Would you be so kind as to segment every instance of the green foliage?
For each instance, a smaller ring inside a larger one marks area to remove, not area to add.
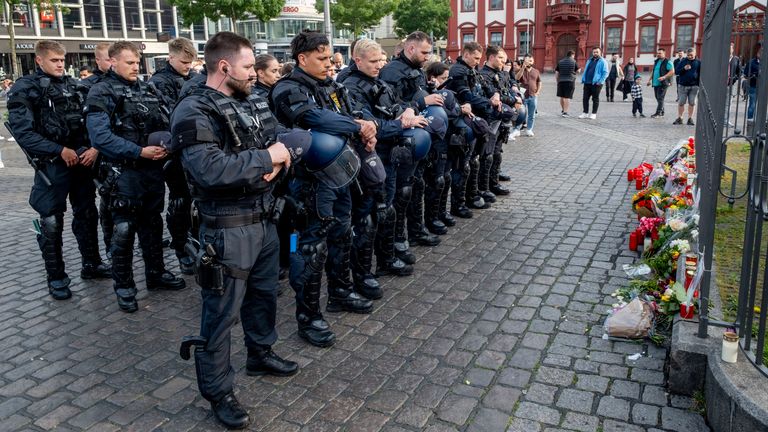
[[[404,37],[408,34],[414,31],[420,30],[428,34],[431,32],[436,39],[446,38],[447,32],[447,25],[451,12],[449,0],[421,0],[416,2],[401,1],[395,10],[393,16],[397,24],[396,32],[399,37]]]
[[[360,36],[363,31],[378,24],[383,17],[393,12],[397,4],[397,0],[379,0],[375,1],[367,0],[338,0],[334,3],[332,2],[330,6],[330,16],[335,28],[342,28],[351,30],[355,38]],[[324,4],[323,0],[317,0],[315,4],[316,10],[320,13],[324,13]]]
[[[200,23],[205,17],[214,20],[218,20],[223,16],[232,19],[234,23],[248,16],[254,16],[261,21],[265,22],[279,15],[286,0],[207,0],[203,1],[191,0],[168,0],[171,4],[177,7],[178,14],[182,17],[185,23]]]

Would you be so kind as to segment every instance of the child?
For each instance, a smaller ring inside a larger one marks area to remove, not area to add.
[[[633,101],[632,110],[633,117],[636,117],[636,113],[639,111],[640,117],[644,117],[642,105],[643,100],[642,93],[642,80],[640,75],[636,75],[634,79],[634,83],[631,87],[631,96]]]

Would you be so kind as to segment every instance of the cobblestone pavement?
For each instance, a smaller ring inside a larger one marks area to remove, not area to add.
[[[241,330],[234,331],[238,397],[253,415],[253,430],[282,431],[453,431],[652,431],[665,430],[698,432],[707,429],[699,415],[691,411],[692,400],[664,393],[664,351],[648,345],[603,340],[601,324],[611,299],[609,293],[626,281],[619,267],[636,259],[626,248],[627,234],[635,223],[629,211],[630,188],[625,176],[626,168],[663,155],[674,142],[693,133],[691,126],[671,126],[672,114],[663,120],[632,119],[630,103],[602,103],[597,121],[560,118],[551,75],[547,76],[534,138],[521,138],[506,145],[504,170],[512,175],[512,194],[469,221],[460,221],[438,248],[419,248],[415,275],[401,279],[382,278],[387,293],[371,315],[327,314],[340,340],[327,350],[308,346],[297,338],[291,295],[279,299],[279,340],[275,350],[300,363],[301,372],[292,378],[251,378],[244,375],[245,353]],[[80,281],[76,247],[70,232],[65,235],[65,253],[74,294],[70,301],[54,302],[48,296],[42,264],[30,223],[34,215],[27,203],[32,173],[12,143],[2,146],[6,168],[0,170],[0,241],[3,251],[0,280],[0,430],[220,430],[197,391],[193,363],[180,360],[177,347],[181,336],[197,333],[200,297],[192,279],[187,277],[189,288],[178,293],[146,293],[140,259],[136,256],[140,311],[130,315],[118,311],[109,281]],[[647,349],[647,356],[631,362],[627,356]],[[646,109],[650,111],[652,95],[646,90]],[[581,89],[577,89],[577,109],[580,105]],[[165,261],[176,264],[169,252]]]

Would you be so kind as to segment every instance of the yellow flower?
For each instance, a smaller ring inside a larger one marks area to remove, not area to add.
[[[672,258],[676,260],[677,259],[679,258],[680,254],[679,252],[675,252],[672,254]]]
[[[666,302],[670,301],[671,297],[672,296],[666,295],[662,295],[661,298],[662,301]]]
[[[677,210],[678,206],[677,208],[677,205],[673,205],[675,204],[669,206],[670,211],[671,210]]]
[[[754,313],[759,314],[761,313],[761,307],[759,306],[754,306]]]

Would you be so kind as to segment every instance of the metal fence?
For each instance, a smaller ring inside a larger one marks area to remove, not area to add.
[[[703,256],[704,274],[701,287],[698,337],[706,338],[708,326],[733,327],[738,330],[743,352],[767,376],[768,368],[762,363],[768,313],[768,246],[762,242],[764,221],[768,220],[768,148],[766,144],[766,115],[768,111],[768,57],[766,49],[759,55],[753,47],[752,56],[760,59],[759,67],[755,68],[751,58],[742,59],[743,81],[730,79],[729,50],[731,43],[755,45],[756,40],[768,40],[766,32],[768,26],[763,26],[763,33],[734,31],[734,22],[739,23],[739,18],[734,16],[734,0],[708,0],[704,24],[701,81],[697,119],[696,144],[697,181],[700,197],[699,249]],[[712,266],[716,222],[718,195],[725,197],[731,207],[736,200],[747,199],[747,207],[736,320],[728,322],[711,319],[709,315],[710,289],[712,285]],[[750,153],[748,172],[739,172],[728,165],[727,150],[730,144],[747,145]],[[746,190],[737,191],[737,176],[747,175]],[[731,181],[723,182],[724,173],[729,173]],[[761,267],[765,273],[760,277]],[[759,309],[754,308],[759,300]]]

